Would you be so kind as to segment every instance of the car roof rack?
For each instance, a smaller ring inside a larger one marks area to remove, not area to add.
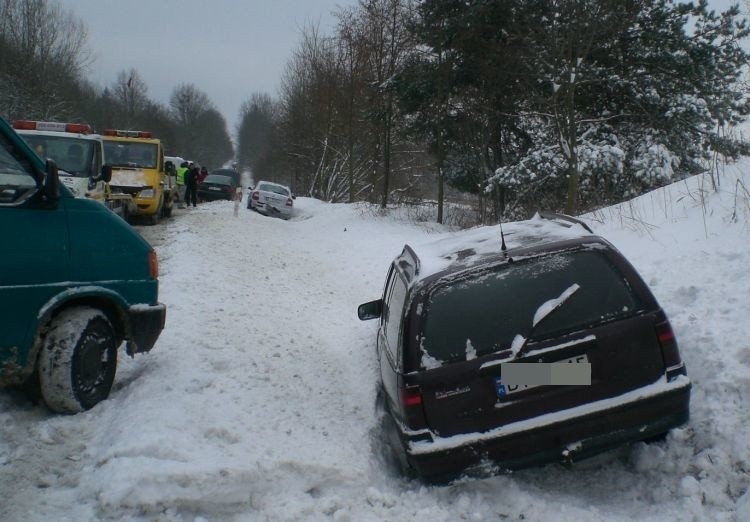
[[[571,224],[577,224],[583,227],[584,229],[593,234],[593,230],[583,221],[574,217],[565,214],[548,211],[538,211],[538,214],[541,218],[551,220],[559,220],[567,222]]]

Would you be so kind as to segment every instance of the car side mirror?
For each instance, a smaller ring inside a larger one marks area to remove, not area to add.
[[[292,194],[292,196],[291,196],[293,200],[296,200],[296,195]]]
[[[362,304],[358,307],[358,316],[361,321],[367,320],[374,319],[381,317],[383,304],[382,299],[373,301]]]
[[[109,183],[111,180],[112,176],[112,172],[113,170],[111,165],[103,165],[101,169],[101,173],[99,179],[105,182],[105,183]]]
[[[51,159],[46,159],[45,168],[46,175],[42,191],[42,195],[45,200],[50,203],[58,200],[60,196],[60,187],[58,168],[55,162]]]

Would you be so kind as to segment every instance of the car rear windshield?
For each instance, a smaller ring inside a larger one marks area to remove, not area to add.
[[[240,184],[240,172],[229,169],[218,169],[212,172],[208,175],[214,175],[225,176],[231,178],[236,184]]]
[[[506,264],[459,279],[449,280],[437,287],[428,298],[421,347],[423,353],[440,362],[460,360],[509,349],[516,335],[539,340],[599,323],[630,315],[642,307],[623,275],[597,250],[581,250],[533,258]],[[567,290],[569,295],[560,305],[532,328],[534,318],[538,311],[548,308],[550,301],[560,298]]]
[[[204,183],[213,183],[225,185],[232,185],[234,180],[228,176],[222,175],[210,174],[204,179]]]
[[[277,194],[287,196],[289,195],[289,191],[285,188],[280,186],[265,183],[261,183],[258,187],[259,191],[271,192]]]

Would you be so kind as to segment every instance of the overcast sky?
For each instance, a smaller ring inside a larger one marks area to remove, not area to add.
[[[333,14],[339,7],[357,4],[356,0],[59,0],[60,4],[84,22],[87,27],[89,47],[94,57],[89,77],[92,82],[103,87],[112,85],[120,71],[135,68],[147,85],[149,98],[167,104],[173,88],[182,83],[191,83],[207,94],[228,122],[230,132],[233,136],[241,104],[254,92],[263,91],[275,96],[285,64],[300,40],[301,29],[308,23],[318,24],[325,34],[332,34],[337,21]]]
[[[167,104],[173,88],[182,83],[191,83],[208,95],[228,122],[230,135],[234,135],[241,104],[254,92],[261,91],[276,95],[283,69],[300,39],[301,29],[307,24],[318,24],[324,34],[332,34],[337,20],[333,15],[340,7],[355,5],[358,0],[59,0],[63,7],[71,11],[86,24],[94,60],[90,69],[90,80],[103,87],[112,85],[120,71],[135,68],[148,86],[148,94],[151,99]],[[713,9],[722,10],[734,2],[730,0],[708,0]]]

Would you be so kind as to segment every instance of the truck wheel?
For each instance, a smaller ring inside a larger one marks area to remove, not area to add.
[[[44,337],[38,364],[40,389],[44,401],[51,410],[61,413],[75,413],[87,410],[108,397],[114,380],[117,362],[117,349],[114,330],[108,318],[99,310],[87,307],[77,307],[64,310],[52,320],[49,330]]]
[[[147,221],[148,225],[157,225],[159,222],[161,214],[163,209],[164,202],[165,201],[161,200],[158,207],[157,208],[156,212],[147,218]]]

